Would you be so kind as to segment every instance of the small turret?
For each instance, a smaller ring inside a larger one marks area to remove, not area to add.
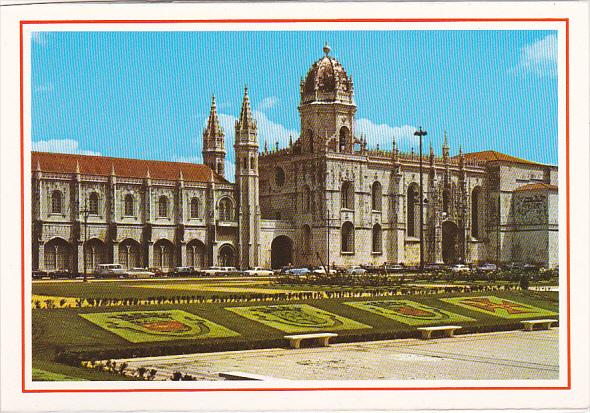
[[[446,129],[444,132],[444,139],[442,149],[443,160],[444,159],[446,163],[447,162],[449,157],[449,147]]]
[[[226,152],[224,146],[224,132],[220,124],[217,112],[215,96],[212,96],[212,100],[209,118],[208,119],[207,125],[203,132],[203,159],[205,164],[220,175],[224,176],[225,170],[225,160]]]

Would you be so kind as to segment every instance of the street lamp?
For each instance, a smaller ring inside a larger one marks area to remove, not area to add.
[[[424,207],[423,188],[423,162],[422,158],[423,154],[423,137],[427,135],[427,131],[422,129],[421,125],[418,131],[415,132],[414,135],[419,137],[419,169],[420,179],[419,183],[420,199],[420,270],[422,271],[424,268],[424,248],[423,225],[423,211]]]

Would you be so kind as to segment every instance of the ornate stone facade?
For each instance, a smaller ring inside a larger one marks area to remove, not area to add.
[[[325,45],[323,57],[313,64],[300,86],[301,136],[285,148],[259,151],[257,131],[246,89],[235,131],[236,184],[225,181],[224,133],[219,123],[214,98],[203,138],[204,165],[39,153],[33,153],[33,245],[35,270],[81,270],[85,248],[88,270],[100,262],[123,262],[127,267],[138,266],[170,268],[174,266],[236,265],[240,267],[333,264],[341,266],[391,263],[418,264],[420,252],[420,158],[414,153],[400,153],[393,136],[393,151],[367,149],[367,139],[356,135],[353,80]],[[535,163],[493,151],[451,154],[445,133],[441,157],[431,150],[422,157],[424,254],[426,263],[532,262],[551,267],[558,265],[557,167]]]

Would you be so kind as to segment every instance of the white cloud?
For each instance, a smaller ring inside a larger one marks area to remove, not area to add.
[[[368,147],[375,148],[378,143],[381,149],[391,149],[393,137],[396,138],[398,146],[401,150],[407,151],[418,144],[418,139],[414,136],[414,132],[419,128],[410,125],[392,126],[385,124],[378,124],[374,123],[368,119],[364,118],[356,120],[355,129],[355,135],[359,137],[364,134],[368,142]]]
[[[262,148],[265,141],[267,142],[269,147],[275,147],[275,142],[278,142],[280,148],[284,148],[288,146],[290,135],[294,141],[298,138],[299,132],[294,129],[288,129],[283,125],[272,121],[262,112],[254,110],[253,115],[257,122],[259,143]]]
[[[99,156],[102,154],[100,152],[85,150],[79,147],[78,141],[71,139],[55,139],[51,140],[41,141],[32,142],[32,150],[35,151],[45,152],[64,153],[71,154],[92,155]]]
[[[539,76],[546,76],[553,77],[557,76],[557,55],[558,47],[557,36],[553,34],[525,46],[521,49],[520,54],[519,61],[515,69],[518,73],[520,71],[533,73]]]
[[[279,100],[276,96],[265,97],[258,105],[256,109],[260,111],[270,109],[274,107],[278,104]]]
[[[41,93],[45,93],[52,92],[54,89],[53,83],[49,82],[49,83],[40,84],[34,87],[33,90],[34,92]]]

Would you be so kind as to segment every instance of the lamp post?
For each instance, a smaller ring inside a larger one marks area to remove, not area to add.
[[[419,172],[420,176],[419,180],[420,202],[420,267],[421,272],[424,268],[424,248],[423,225],[423,211],[424,207],[423,186],[423,162],[422,158],[423,154],[423,137],[427,135],[427,131],[422,129],[421,125],[418,131],[415,132],[414,135],[419,137]]]
[[[88,209],[87,200],[86,200],[84,209],[80,211],[84,218],[84,231],[83,252],[83,282],[87,282],[87,268],[86,247],[88,223],[88,217],[90,213],[90,210]]]

